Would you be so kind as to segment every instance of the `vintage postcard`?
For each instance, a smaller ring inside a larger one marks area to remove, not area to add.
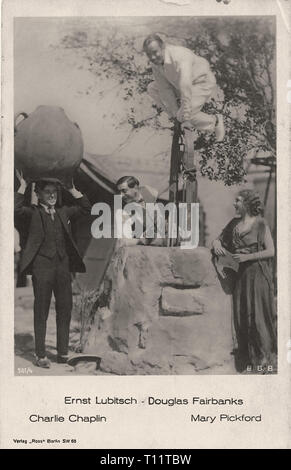
[[[2,150],[0,183],[1,199],[1,410],[0,447],[12,449],[107,449],[290,448],[290,381],[291,353],[289,245],[290,241],[290,124],[291,84],[290,55],[291,1],[278,0],[100,1],[3,0],[2,5]]]

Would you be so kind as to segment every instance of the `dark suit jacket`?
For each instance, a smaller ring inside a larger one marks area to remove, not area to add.
[[[20,262],[20,271],[31,275],[31,265],[42,244],[44,237],[44,231],[43,224],[40,212],[40,207],[36,205],[24,206],[24,195],[15,192],[15,220],[20,227],[21,222],[29,222],[27,238],[22,254]],[[72,206],[65,206],[55,209],[60,218],[65,233],[66,247],[69,258],[70,271],[75,272],[85,272],[86,268],[79,253],[75,242],[72,236],[70,220],[82,215],[90,214],[91,208],[90,204],[86,196],[75,200],[76,205]]]

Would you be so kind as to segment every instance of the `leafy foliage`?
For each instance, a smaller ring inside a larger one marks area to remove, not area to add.
[[[212,113],[219,111],[223,113],[226,126],[226,136],[223,143],[216,143],[212,135],[200,134],[199,139],[201,173],[211,179],[222,180],[228,185],[243,181],[246,170],[246,158],[251,150],[254,154],[261,152],[275,157],[276,144],[274,71],[275,37],[273,20],[269,18],[215,18],[199,19],[190,17],[176,18],[160,18],[159,26],[162,30],[154,29],[170,42],[184,45],[208,60],[215,73],[220,91],[220,99],[209,103],[205,107],[206,111]],[[131,130],[137,131],[142,128],[149,127],[162,131],[172,129],[172,124],[161,110],[150,100],[146,89],[153,79],[151,67],[142,49],[142,42],[145,36],[151,32],[150,26],[143,36],[137,34],[136,29],[128,28],[104,20],[94,33],[76,31],[64,37],[59,47],[74,49],[86,62],[88,68],[99,82],[104,82],[104,90],[99,97],[102,98],[106,92],[106,81],[112,80],[124,102],[124,117],[116,126],[129,125]]]

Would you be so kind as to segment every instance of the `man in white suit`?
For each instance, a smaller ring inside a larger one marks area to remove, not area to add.
[[[150,84],[148,88],[148,92],[155,102],[159,106],[166,111],[170,118],[175,118],[180,122],[182,128],[195,129],[202,131],[215,132],[216,140],[220,142],[224,137],[224,127],[222,114],[207,114],[201,111],[202,107],[211,97],[216,88],[216,80],[214,75],[207,60],[195,54],[187,48],[166,43],[156,34],[152,34],[145,39],[143,46],[144,50],[152,64],[152,68],[155,81]]]

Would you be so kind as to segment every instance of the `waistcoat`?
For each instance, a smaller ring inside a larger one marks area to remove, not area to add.
[[[59,257],[62,258],[67,254],[66,249],[65,237],[61,221],[57,213],[54,214],[54,220],[52,220],[51,216],[44,211],[45,210],[40,210],[42,220],[43,224],[45,237],[43,242],[38,253],[39,254],[47,257],[52,258],[58,253]]]

